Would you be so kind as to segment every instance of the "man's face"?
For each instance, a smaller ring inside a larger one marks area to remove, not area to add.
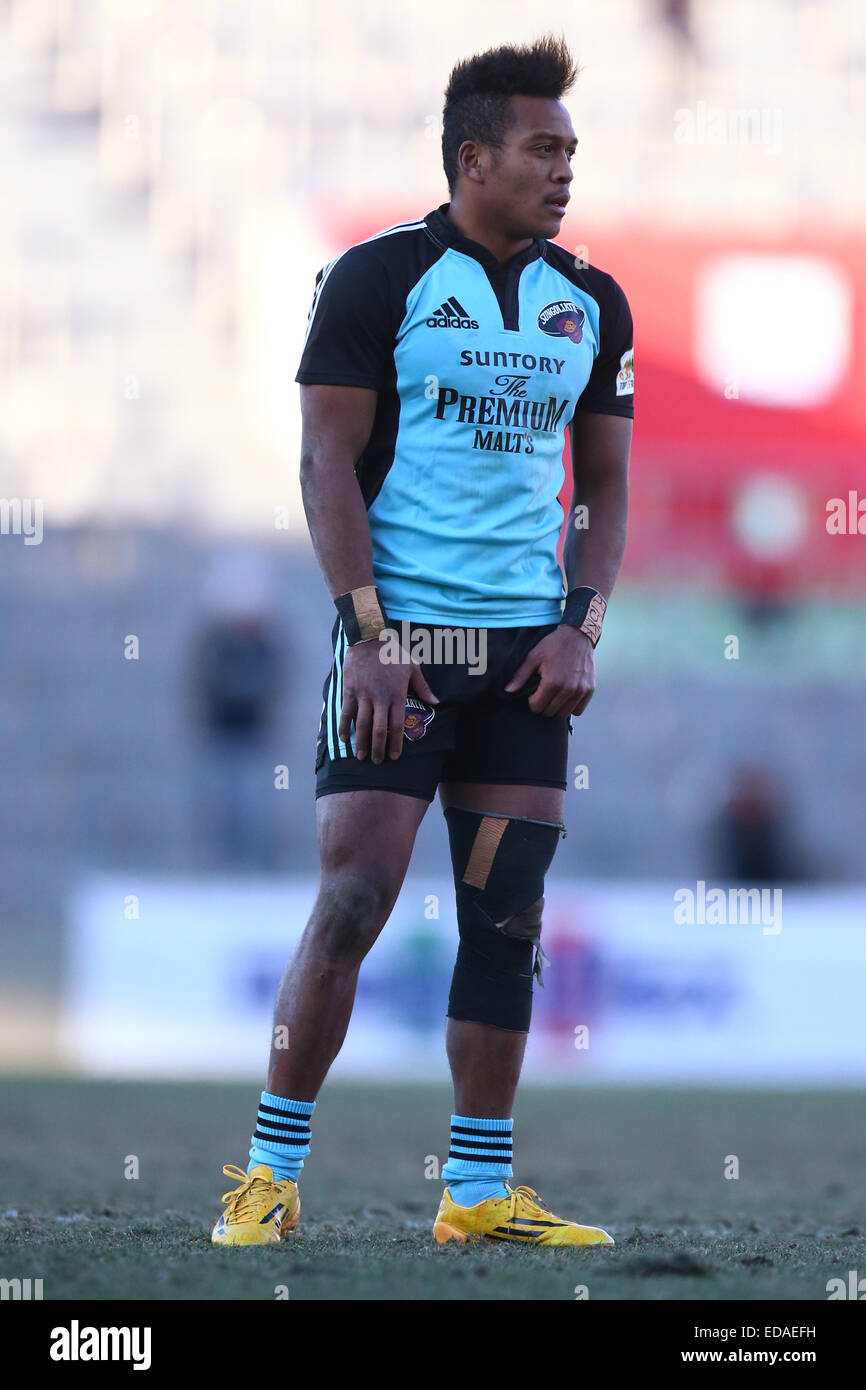
[[[510,99],[515,122],[508,128],[501,150],[478,146],[478,157],[483,173],[483,183],[475,185],[486,209],[515,240],[531,237],[550,238],[558,234],[570,194],[570,183],[573,176],[570,163],[578,142],[568,113],[562,102],[541,97],[518,96]]]

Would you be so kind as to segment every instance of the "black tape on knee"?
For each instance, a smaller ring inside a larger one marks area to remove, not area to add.
[[[451,806],[445,810],[455,882],[460,942],[449,999],[448,1016],[516,1031],[528,1031],[531,1018],[533,979],[543,959],[540,944],[544,878],[554,854],[561,827],[543,822],[491,816]]]

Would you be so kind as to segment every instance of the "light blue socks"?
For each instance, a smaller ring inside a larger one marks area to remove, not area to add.
[[[442,1169],[441,1176],[448,1187],[452,1198],[459,1206],[472,1206],[486,1199],[506,1197],[508,1194],[503,1179],[512,1176],[512,1119],[487,1119],[451,1115],[451,1144],[448,1160]]]
[[[290,1178],[296,1182],[303,1165],[304,1159],[310,1152],[310,1119],[316,1103],[288,1099],[263,1091],[259,1105],[256,1129],[252,1137],[248,1170],[257,1165],[265,1165],[272,1169],[275,1180]]]

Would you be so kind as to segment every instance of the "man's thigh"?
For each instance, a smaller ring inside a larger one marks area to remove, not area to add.
[[[555,787],[450,781],[440,783],[439,794],[443,811],[452,805],[487,813],[541,820],[556,824],[562,823],[565,791]]]
[[[430,803],[420,797],[378,789],[335,792],[320,796],[316,802],[319,855],[323,879],[348,873],[374,886],[392,906],[398,895],[410,860],[417,830]]]

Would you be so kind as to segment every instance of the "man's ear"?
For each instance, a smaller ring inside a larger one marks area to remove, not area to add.
[[[482,147],[476,142],[467,140],[462,143],[458,150],[457,159],[458,168],[463,175],[475,182],[484,183],[484,173]]]

